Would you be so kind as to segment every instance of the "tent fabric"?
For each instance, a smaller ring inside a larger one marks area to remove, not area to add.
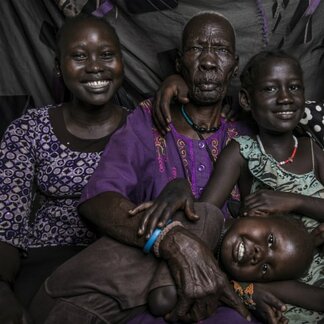
[[[242,1],[226,0],[114,0],[0,0],[0,58],[1,62],[0,103],[0,136],[11,121],[30,106],[40,106],[62,100],[62,88],[53,71],[55,52],[55,33],[66,17],[85,12],[104,17],[115,27],[121,40],[125,66],[126,80],[116,99],[119,103],[129,107],[140,100],[153,94],[162,80],[174,70],[174,62],[181,39],[181,32],[187,20],[193,15],[202,10],[215,10],[225,15],[233,24],[237,34],[237,49],[242,67],[250,56],[263,49],[281,48],[298,57],[303,65],[306,88],[306,99],[323,100],[322,88],[324,79],[324,26],[323,22],[324,12],[323,0],[248,0]],[[230,92],[234,97],[239,85],[239,80],[235,78]]]

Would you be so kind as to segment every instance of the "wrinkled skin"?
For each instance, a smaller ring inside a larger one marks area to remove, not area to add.
[[[151,235],[156,227],[162,228],[165,227],[169,219],[172,219],[173,214],[178,210],[184,210],[186,216],[189,220],[194,221],[199,219],[199,216],[195,214],[193,205],[194,199],[189,183],[186,179],[176,179],[169,182],[154,201],[146,202],[139,205],[130,211],[130,215],[135,215],[140,212],[144,211],[142,215],[142,221],[140,225],[138,233],[140,236],[145,235],[148,239]]]
[[[178,298],[177,304],[173,311],[166,316],[166,320],[180,320],[186,322],[199,320],[207,317],[213,313],[219,303],[224,303],[234,308],[245,317],[249,319],[249,314],[234,291],[226,276],[220,269],[217,261],[210,250],[196,237],[179,226],[170,231],[162,242],[160,248],[161,257],[167,262],[175,282],[177,288]],[[208,260],[208,262],[203,261]]]
[[[170,131],[169,123],[171,123],[172,119],[170,111],[171,110],[173,100],[177,101],[178,103],[185,104],[189,103],[188,87],[183,78],[179,74],[175,74],[166,78],[162,83],[159,89],[157,90],[153,104],[153,119],[156,126],[159,132],[163,135]],[[224,104],[222,110],[222,116],[228,120],[234,121],[240,117],[238,116],[244,112],[229,104]]]

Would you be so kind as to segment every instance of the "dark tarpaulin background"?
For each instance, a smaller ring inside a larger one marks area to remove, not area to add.
[[[53,69],[54,59],[55,33],[66,17],[83,12],[104,16],[116,28],[121,40],[126,70],[126,80],[116,99],[123,105],[132,106],[139,100],[152,94],[162,79],[174,70],[173,62],[177,47],[180,43],[180,34],[186,21],[194,14],[202,10],[217,10],[229,18],[237,31],[237,49],[240,56],[240,66],[244,65],[249,57],[264,48],[283,48],[300,59],[305,73],[306,95],[308,99],[323,100],[324,72],[324,5],[322,0],[254,0],[212,0],[114,0],[0,0],[0,60],[1,64],[0,81],[0,136],[11,121],[30,107],[62,101],[62,87],[56,78]],[[238,78],[233,83],[230,93],[234,94],[238,87]]]

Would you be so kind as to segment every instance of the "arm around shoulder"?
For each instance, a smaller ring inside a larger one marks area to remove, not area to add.
[[[206,187],[200,199],[200,201],[208,202],[215,205],[220,208],[223,206],[226,200],[229,196],[232,190],[235,185],[239,180],[242,175],[242,170],[244,170],[245,161],[243,157],[240,152],[239,144],[233,139],[222,151],[214,164],[214,168]]]

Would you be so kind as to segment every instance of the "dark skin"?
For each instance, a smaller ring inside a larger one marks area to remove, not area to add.
[[[264,282],[274,281],[297,278],[303,274],[308,267],[313,255],[314,246],[311,237],[300,223],[295,222],[282,218],[272,217],[266,218],[252,217],[248,217],[234,220],[228,218],[225,222],[225,227],[227,231],[221,244],[220,257],[220,261],[225,272],[231,275],[234,279],[247,282],[251,281]],[[153,289],[149,297],[149,303],[151,311],[156,315],[160,315],[167,310],[167,305],[172,309],[172,302],[176,297],[176,293],[173,287]],[[278,300],[269,294],[264,294],[258,301],[266,304],[262,308],[266,313],[266,317],[270,323],[286,323],[286,319],[281,312],[285,310],[285,306]],[[316,295],[312,289],[309,292],[313,302],[309,304],[310,308],[322,310],[321,301],[324,295],[324,290],[319,288],[315,288]],[[290,300],[296,304],[305,302],[298,300],[291,293]],[[223,218],[221,214],[218,215],[219,226],[222,226]],[[283,283],[288,287],[293,287],[294,285],[291,281]],[[307,289],[307,285],[299,284]],[[159,307],[163,304],[163,308]]]
[[[107,136],[116,130],[125,114],[124,110],[112,103],[112,98],[123,81],[123,65],[119,41],[106,23],[95,18],[88,17],[73,22],[63,30],[58,45],[58,56],[56,60],[56,69],[62,76],[65,84],[72,95],[72,100],[63,104],[63,114],[66,127],[74,136],[84,139],[95,139]],[[0,323],[27,323],[28,316],[10,288],[8,282],[0,281]],[[16,258],[20,257],[17,249],[13,247],[12,255]]]
[[[118,41],[112,32],[101,22],[93,20],[92,25],[87,25],[86,21],[82,21],[68,29],[61,38],[59,44],[59,56],[57,59],[57,69],[62,72],[63,79],[65,84],[73,95],[72,101],[64,104],[64,117],[67,128],[72,134],[78,137],[86,139],[92,139],[101,138],[113,132],[119,124],[123,113],[120,107],[116,106],[111,102],[114,94],[121,85],[123,78],[123,65],[120,47]]]
[[[209,127],[217,125],[221,111],[221,104],[229,82],[237,67],[237,58],[235,54],[235,38],[233,29],[227,20],[217,15],[205,14],[191,20],[184,33],[183,55],[178,62],[178,68],[185,77],[192,94],[192,102],[186,105],[186,109],[193,119],[202,126]],[[179,296],[177,304],[167,318],[189,321],[194,312],[194,320],[208,317],[220,300],[238,310],[244,317],[248,317],[248,312],[234,293],[224,274],[219,268],[217,262],[208,247],[196,237],[182,228],[172,231],[172,235],[166,235],[161,246],[161,257],[166,260],[175,280]],[[142,248],[146,241],[146,236],[137,233],[142,217],[129,217],[129,210],[135,207],[127,198],[115,192],[106,192],[84,202],[79,208],[80,214],[96,225],[102,232],[124,243]],[[173,117],[174,124],[178,132],[192,138],[198,138],[176,110]],[[172,241],[176,241],[180,248],[174,249]],[[203,47],[202,53],[197,52],[196,46]],[[192,247],[195,247],[196,254],[192,254]]]
[[[292,60],[288,58],[270,58],[260,66],[254,78],[255,86],[251,89],[242,89],[240,93],[240,100],[243,108],[250,109],[259,127],[259,134],[266,151],[279,161],[287,159],[287,152],[291,152],[293,147],[292,132],[301,118],[304,108],[304,99],[303,82],[301,68]],[[264,216],[281,213],[285,214],[293,212],[313,218],[319,221],[323,221],[324,200],[320,198],[310,197],[293,193],[263,190],[250,194],[252,179],[247,163],[240,153],[239,145],[233,140],[221,153],[215,165],[213,173],[200,200],[212,203],[220,207],[224,204],[234,185],[238,182],[244,206],[244,216]],[[133,213],[148,208],[147,212],[153,220],[141,224],[139,230],[150,231],[145,225],[155,223],[164,226],[164,222],[174,213],[173,205],[184,210],[184,205],[191,206],[192,195],[189,191],[188,184],[177,183],[177,188],[182,188],[181,196],[186,196],[181,202],[177,197],[177,190],[173,191],[171,185],[168,189],[168,209],[163,208],[163,203],[159,200],[153,203],[146,203],[131,212]],[[270,284],[266,289],[286,302],[307,308],[322,309],[318,302],[318,292],[316,288],[295,282],[288,282],[282,285]],[[297,153],[293,163],[282,165],[285,170],[298,174],[302,174],[312,170],[312,164],[309,139],[300,139]],[[314,145],[315,173],[318,180],[323,184],[324,154],[320,148]],[[321,224],[313,233],[315,242],[317,246],[323,245],[323,228]],[[311,290],[314,294],[315,298],[305,301],[304,294],[309,295]],[[311,307],[310,300],[317,300]],[[267,303],[262,295],[263,303]],[[287,291],[286,286],[293,291]],[[189,213],[194,213],[192,208]],[[217,185],[222,182],[222,186]]]

